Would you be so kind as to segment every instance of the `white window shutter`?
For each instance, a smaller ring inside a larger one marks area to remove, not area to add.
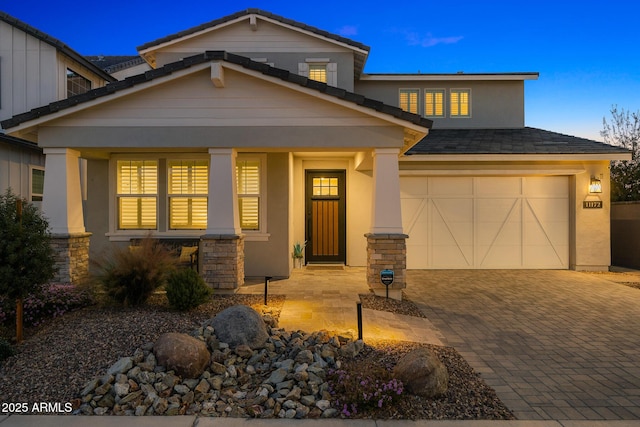
[[[337,73],[337,63],[328,63],[327,66],[327,84],[331,86],[337,87],[338,86]]]
[[[309,76],[309,64],[305,63],[299,63],[298,66],[298,74],[302,76],[307,77]]]

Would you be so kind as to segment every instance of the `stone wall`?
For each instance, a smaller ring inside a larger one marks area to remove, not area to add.
[[[55,253],[56,261],[55,265],[58,270],[54,278],[54,282],[80,284],[87,280],[89,273],[89,250],[91,233],[79,233],[68,235],[53,235],[51,241],[51,245]]]
[[[402,291],[406,286],[406,239],[409,236],[402,234],[366,234],[367,242],[367,282],[370,288],[378,295],[386,295],[386,287],[380,281],[380,271],[387,269],[394,271],[394,282],[389,288],[389,298],[402,299]]]
[[[640,269],[640,202],[615,202],[611,204],[611,265],[630,268]]]
[[[201,237],[199,263],[200,261],[199,271],[205,282],[214,289],[223,292],[233,293],[244,284],[244,235],[206,235]]]

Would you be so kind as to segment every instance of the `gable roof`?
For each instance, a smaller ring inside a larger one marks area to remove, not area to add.
[[[116,79],[106,72],[69,47],[69,46],[57,39],[5,13],[0,11],[0,20],[52,46],[80,64],[96,74],[108,82],[116,81]]]
[[[202,24],[155,40],[138,46],[137,49],[144,57],[144,51],[148,50],[159,45],[171,42],[193,34],[213,29],[221,25],[252,15],[257,15],[274,22],[290,26],[303,31],[337,42],[347,45],[356,50],[354,71],[357,77],[363,70],[366,58],[370,50],[370,47],[345,37],[325,31],[320,29],[270,12],[255,8],[250,8]]]
[[[513,129],[431,129],[428,135],[408,150],[407,155],[433,155],[498,154],[606,154],[622,155],[629,154],[629,151],[623,148],[605,144],[601,142],[530,127]]]
[[[397,107],[386,104],[340,88],[335,87],[292,73],[287,70],[272,67],[264,63],[256,62],[248,58],[223,51],[209,51],[201,54],[194,55],[156,69],[112,83],[66,99],[54,102],[42,107],[36,108],[0,122],[4,129],[13,128],[31,120],[46,116],[85,103],[108,96],[115,93],[171,74],[201,64],[213,61],[223,61],[279,79],[283,81],[297,85],[367,108],[422,127],[431,129],[432,121],[419,115],[407,112]]]

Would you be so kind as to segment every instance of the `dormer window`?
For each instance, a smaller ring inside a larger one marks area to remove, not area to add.
[[[304,63],[298,63],[298,74],[313,80],[325,83],[331,86],[337,86],[338,83],[337,78],[337,63],[330,62],[330,58],[306,58]]]
[[[91,90],[91,81],[74,71],[70,69],[66,69],[67,81],[67,97],[81,94]]]
[[[327,84],[327,64],[309,64],[309,79],[319,81]]]

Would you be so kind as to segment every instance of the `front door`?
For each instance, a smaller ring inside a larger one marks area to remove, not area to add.
[[[307,170],[306,175],[306,245],[305,254],[307,263],[321,263],[325,262],[346,263],[346,243],[345,170]]]

